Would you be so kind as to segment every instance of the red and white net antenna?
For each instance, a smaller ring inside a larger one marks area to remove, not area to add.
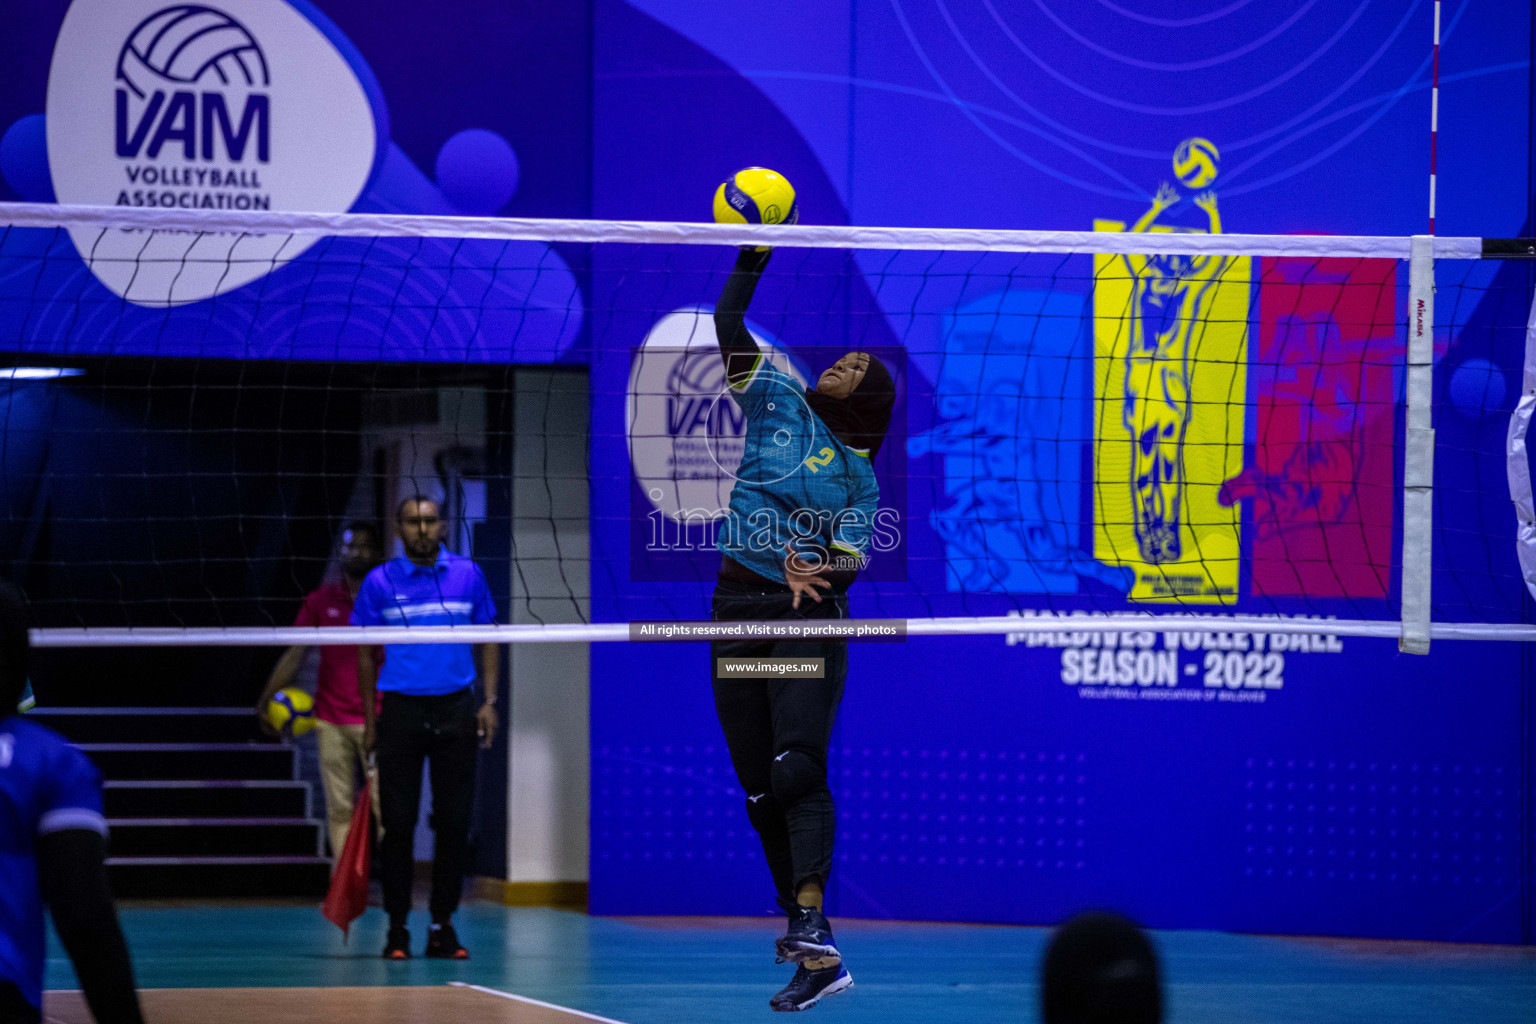
[[[1430,163],[1429,204],[1429,234],[1435,234],[1436,190],[1436,147],[1438,127],[1440,35],[1441,23],[1441,0],[1434,0],[1434,27],[1432,63]]]

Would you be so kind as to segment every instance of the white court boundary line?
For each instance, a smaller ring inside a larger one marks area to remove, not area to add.
[[[625,1024],[620,1021],[520,995],[479,985],[457,981],[447,982],[450,987],[465,988],[526,1004],[568,1013],[603,1024]]]

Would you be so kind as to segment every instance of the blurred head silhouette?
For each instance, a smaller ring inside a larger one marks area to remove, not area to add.
[[[1042,1009],[1044,1024],[1162,1024],[1162,1005],[1160,979],[1155,953],[1146,935],[1130,920],[1112,913],[1095,912],[1077,915],[1060,927],[1051,940],[1044,959],[1042,985]]]

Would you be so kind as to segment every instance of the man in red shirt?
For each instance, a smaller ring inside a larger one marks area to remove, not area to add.
[[[367,764],[364,748],[364,712],[357,674],[357,647],[321,645],[314,710],[319,759],[333,856],[338,856],[344,847],[352,818],[357,767]],[[368,573],[383,560],[379,528],[368,522],[350,522],[342,532],[340,554],[341,580],[327,581],[306,597],[295,621],[296,626],[348,626],[357,592]],[[309,648],[303,645],[289,647],[275,665],[256,706],[258,722],[268,735],[278,735],[265,716],[266,705],[277,692],[291,684]],[[378,792],[374,792],[375,821],[378,817]]]

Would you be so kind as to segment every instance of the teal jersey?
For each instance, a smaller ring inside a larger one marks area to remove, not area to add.
[[[801,553],[852,554],[867,562],[880,492],[868,453],[842,445],[804,400],[804,387],[759,356],[750,378],[732,385],[730,391],[745,417],[744,452],[731,493],[728,514],[719,531],[716,548],[761,576],[784,582],[785,549],[792,543]]]

